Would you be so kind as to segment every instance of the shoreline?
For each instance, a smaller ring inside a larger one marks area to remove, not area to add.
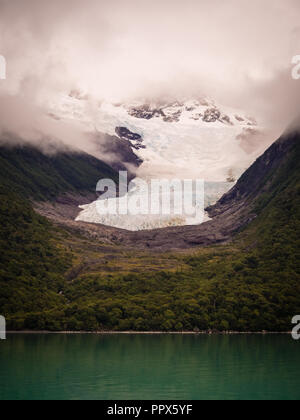
[[[189,331],[178,332],[174,331],[167,332],[163,331],[149,331],[151,332],[143,331],[32,331],[7,331],[6,334],[19,334],[48,335],[52,335],[56,334],[63,335],[197,335],[205,335],[209,336],[214,335],[223,335],[221,336],[237,335],[289,335],[293,333],[291,331],[287,332],[272,332],[268,331],[254,332],[246,332],[230,331],[226,332],[210,331],[201,331],[197,332]]]

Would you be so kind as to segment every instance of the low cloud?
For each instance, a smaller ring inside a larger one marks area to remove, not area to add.
[[[2,96],[0,99],[0,131],[2,134],[2,143],[7,143],[7,137],[11,144],[29,143],[39,147],[46,151],[49,149],[49,153],[54,151],[56,145],[57,149],[67,148],[72,149],[81,148],[85,139],[85,134],[75,123],[69,124],[56,119],[44,109],[33,104],[22,98],[14,96]],[[48,148],[48,143],[52,144]]]
[[[71,0],[54,0],[50,2],[38,0],[0,0],[0,52],[7,60],[7,80],[0,82],[0,129],[4,132],[13,132],[36,143],[56,140],[70,146],[92,152],[92,147],[81,127],[73,123],[68,124],[45,115],[49,103],[74,89],[79,89],[88,94],[91,100],[123,101],[138,97],[157,98],[208,95],[228,105],[244,109],[271,126],[276,126],[281,129],[294,119],[300,108],[300,82],[291,78],[291,58],[300,53],[300,5],[298,0],[225,0],[163,0],[158,3],[144,0]]]
[[[67,122],[58,118],[47,110],[47,108],[43,108],[29,102],[23,98],[12,96],[4,96],[0,98],[0,145],[9,146],[31,145],[38,148],[47,154],[53,154],[67,151],[71,152],[82,151],[86,153],[91,154],[108,163],[120,162],[120,156],[113,152],[109,152],[105,146],[110,142],[109,136],[99,133],[92,133],[85,130],[82,125],[74,120]]]

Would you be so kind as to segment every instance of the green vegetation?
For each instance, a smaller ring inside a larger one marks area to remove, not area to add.
[[[267,175],[268,187],[255,203],[258,216],[230,245],[205,248],[175,255],[143,253],[115,246],[109,248],[62,231],[56,231],[45,220],[34,213],[28,204],[18,198],[2,194],[0,205],[1,228],[0,241],[0,313],[6,316],[9,329],[62,330],[177,330],[192,330],[287,331],[291,329],[291,318],[300,312],[300,148],[298,142],[286,162],[277,170]]]
[[[54,243],[54,230],[47,220],[37,215],[32,209],[30,204],[10,193],[4,193],[0,191],[0,218],[1,222],[0,239],[0,312],[6,314],[22,312],[41,311],[49,305],[54,306],[59,304],[61,300],[58,293],[63,283],[63,274],[71,266],[72,258],[64,250],[60,250]]]
[[[118,182],[118,174],[111,167],[97,159],[84,153],[68,152],[63,152],[49,156],[45,155],[35,148],[25,146],[16,148],[0,147],[0,186],[23,197],[38,200],[50,200],[55,198],[59,195],[67,192],[76,193],[82,193],[95,192],[97,182],[102,178],[109,178]]]

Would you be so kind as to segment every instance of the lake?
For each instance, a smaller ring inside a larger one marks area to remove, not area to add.
[[[34,334],[30,335],[16,334],[8,336],[6,341],[0,341],[0,400],[25,399],[110,400],[114,399],[127,400],[159,399],[164,400],[267,399],[298,400],[300,396],[300,365],[299,361],[300,341],[296,342],[288,335],[249,335],[227,336],[185,335],[62,335]]]

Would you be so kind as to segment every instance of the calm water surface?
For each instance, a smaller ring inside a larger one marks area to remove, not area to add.
[[[103,335],[10,335],[6,341],[0,341],[0,399],[102,399],[106,400],[117,399],[179,399],[183,400],[214,399],[300,399],[300,342],[293,341],[290,336],[233,336]]]

